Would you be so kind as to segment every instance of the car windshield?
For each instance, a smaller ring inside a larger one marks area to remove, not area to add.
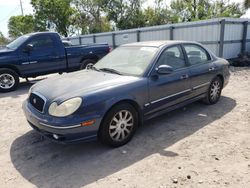
[[[22,36],[13,41],[6,46],[7,48],[12,49],[16,49],[22,44],[29,38],[29,35],[26,35]]]
[[[130,75],[139,76],[143,74],[153,58],[156,53],[158,49],[159,48],[153,47],[133,47],[129,46],[131,47],[120,47],[116,49],[107,55],[95,64],[94,68],[101,70],[128,75]]]

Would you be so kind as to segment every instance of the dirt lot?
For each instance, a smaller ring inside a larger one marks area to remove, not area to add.
[[[245,188],[250,187],[250,69],[242,68],[235,68],[232,72],[229,85],[223,91],[223,96],[217,105],[207,106],[198,102],[145,123],[138,131],[134,139],[128,144],[120,148],[112,149],[102,145],[98,142],[86,143],[74,145],[58,145],[44,139],[32,130],[26,122],[21,107],[23,100],[27,97],[27,93],[31,84],[23,83],[18,91],[0,95],[1,113],[0,124],[0,187],[7,187],[84,187],[151,187],[234,187]]]

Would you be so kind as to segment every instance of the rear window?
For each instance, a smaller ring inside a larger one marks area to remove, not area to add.
[[[184,45],[185,51],[186,51],[189,63],[189,64],[193,65],[200,64],[208,62],[208,61],[212,59],[211,58],[207,51],[201,47],[197,45],[193,44],[189,44],[191,45]]]

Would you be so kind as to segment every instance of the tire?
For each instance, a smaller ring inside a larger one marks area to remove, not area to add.
[[[129,142],[132,138],[138,126],[138,114],[134,107],[127,103],[122,103],[113,107],[106,115],[103,120],[98,133],[99,138],[101,142],[107,145],[114,147],[118,147],[123,145]]]
[[[91,59],[86,59],[88,60],[83,60],[81,63],[80,70],[86,69],[88,66],[92,66],[97,62],[95,60]]]
[[[0,92],[8,92],[16,90],[19,84],[19,75],[14,71],[10,69],[5,68],[1,68],[3,69],[0,69]]]
[[[211,105],[212,104],[216,104],[219,100],[221,95],[222,87],[223,89],[223,84],[221,78],[217,77],[213,79],[210,85],[206,96],[203,101],[204,102],[207,104]]]

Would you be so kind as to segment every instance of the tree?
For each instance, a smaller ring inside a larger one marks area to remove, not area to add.
[[[218,0],[214,2],[212,6],[212,16],[210,17],[233,17],[237,18],[243,15],[244,11],[240,9],[240,7],[238,3],[230,3],[226,0]]]
[[[142,1],[140,0],[103,0],[102,2],[102,6],[107,15],[108,20],[114,23],[116,28],[121,29],[127,29],[141,27],[145,26],[145,19],[143,13],[142,6]]]
[[[74,9],[70,6],[72,0],[31,0],[31,3],[35,11],[35,16],[36,28],[37,30],[54,27],[57,32],[67,37],[70,32],[71,24],[71,18],[74,13]]]
[[[74,19],[74,21],[75,25],[81,29],[82,34],[89,33],[93,33],[110,31],[111,27],[109,22],[104,14],[102,6],[102,1],[98,0],[73,0],[73,4],[76,10],[77,10],[75,15],[73,19]]]
[[[21,35],[33,32],[35,29],[35,24],[34,19],[32,15],[26,15],[24,16],[14,16],[10,17],[9,21],[8,22],[8,28],[10,37],[16,38],[17,37]]]
[[[205,19],[211,15],[211,1],[207,0],[186,0],[182,1],[180,0],[176,0],[171,2],[171,7],[173,14],[175,14],[179,15],[179,21],[183,22],[187,21],[191,21]]]
[[[243,11],[238,7],[240,7],[238,3],[231,3],[227,0],[217,0],[213,1],[207,0],[186,0],[180,1],[182,0],[176,0],[172,1],[170,6],[172,10],[173,14],[175,14],[179,16],[179,21],[181,22],[199,20],[208,19],[218,17],[240,17],[243,13]]]
[[[178,22],[178,16],[175,15],[177,14],[172,14],[171,10],[169,9],[167,5],[164,5],[162,0],[156,0],[154,8],[152,7],[148,7],[143,11],[144,15],[144,18],[146,22],[146,26],[162,25],[163,24],[174,23]]]
[[[3,45],[5,45],[8,41],[8,39],[4,37],[3,33],[0,31],[0,46]]]
[[[245,9],[246,9],[250,8],[250,0],[244,0],[244,5]]]

